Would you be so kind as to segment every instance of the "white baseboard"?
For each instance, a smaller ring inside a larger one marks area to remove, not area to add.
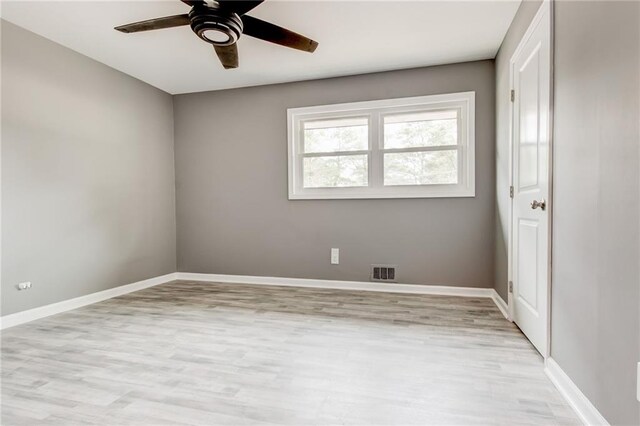
[[[0,329],[4,329],[29,322],[38,319],[64,312],[102,301],[157,285],[176,280],[176,273],[172,273],[165,275],[156,277],[129,284],[116,287],[87,295],[43,306],[0,317]]]
[[[177,279],[181,280],[226,283],[280,286],[287,286],[332,289],[363,291],[383,292],[437,295],[492,298],[495,290],[486,288],[421,285],[393,283],[385,283],[310,279],[231,275],[177,272]]]
[[[584,424],[596,426],[600,425],[606,426],[610,425],[607,421],[556,362],[549,356],[545,361],[545,372],[546,374],[564,398],[573,409]]]
[[[493,291],[491,295],[491,297],[493,301],[506,319],[510,321],[512,321],[512,319],[510,318],[508,306],[507,304],[495,290],[494,288]]]

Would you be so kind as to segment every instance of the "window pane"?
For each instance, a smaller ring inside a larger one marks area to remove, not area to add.
[[[303,123],[304,135],[304,153],[333,152],[363,150],[368,150],[368,118],[349,118],[318,120]]]
[[[406,148],[432,146],[453,145],[457,144],[457,110],[448,110],[446,111],[435,111],[408,113],[384,116],[384,147],[388,149],[391,148]]]
[[[401,153],[389,153],[384,155],[384,185],[418,185],[441,184],[458,184],[458,175],[457,150],[447,150],[445,151],[413,152]]]
[[[368,182],[368,164],[367,155],[347,155],[345,156],[313,157],[304,158],[303,168],[304,182],[304,187],[309,188],[336,187],[344,187],[367,186]]]

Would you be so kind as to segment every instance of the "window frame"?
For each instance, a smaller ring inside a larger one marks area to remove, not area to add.
[[[288,196],[290,200],[331,199],[427,198],[475,197],[475,91],[455,93],[336,104],[287,109],[288,147]],[[456,147],[458,164],[458,184],[406,185],[384,185],[384,153],[421,152],[429,152],[445,150],[452,150],[454,145],[384,149],[384,116],[415,112],[422,112],[454,109],[458,110],[458,143]],[[322,119],[359,118],[368,118],[368,151],[346,151],[326,153],[304,153],[304,122]],[[368,155],[368,186],[308,188],[303,187],[303,162],[305,157],[316,157],[338,155],[364,155]]]

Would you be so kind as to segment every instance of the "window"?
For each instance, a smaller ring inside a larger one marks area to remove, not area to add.
[[[475,92],[461,93],[288,109],[289,169],[289,199],[296,199],[457,197],[470,197],[475,195],[474,169],[474,116]]]

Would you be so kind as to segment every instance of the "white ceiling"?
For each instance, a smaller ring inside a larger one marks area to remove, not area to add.
[[[321,78],[494,58],[521,0],[465,1],[362,1],[268,0],[249,14],[301,33],[319,42],[319,48],[312,54],[289,49],[245,36],[239,40],[240,68],[233,70],[224,70],[218,61],[212,47],[199,39],[188,26],[133,34],[123,34],[112,29],[116,25],[168,15],[188,12],[189,7],[177,0],[156,1],[2,1],[2,17],[7,20],[168,92],[174,94]]]

